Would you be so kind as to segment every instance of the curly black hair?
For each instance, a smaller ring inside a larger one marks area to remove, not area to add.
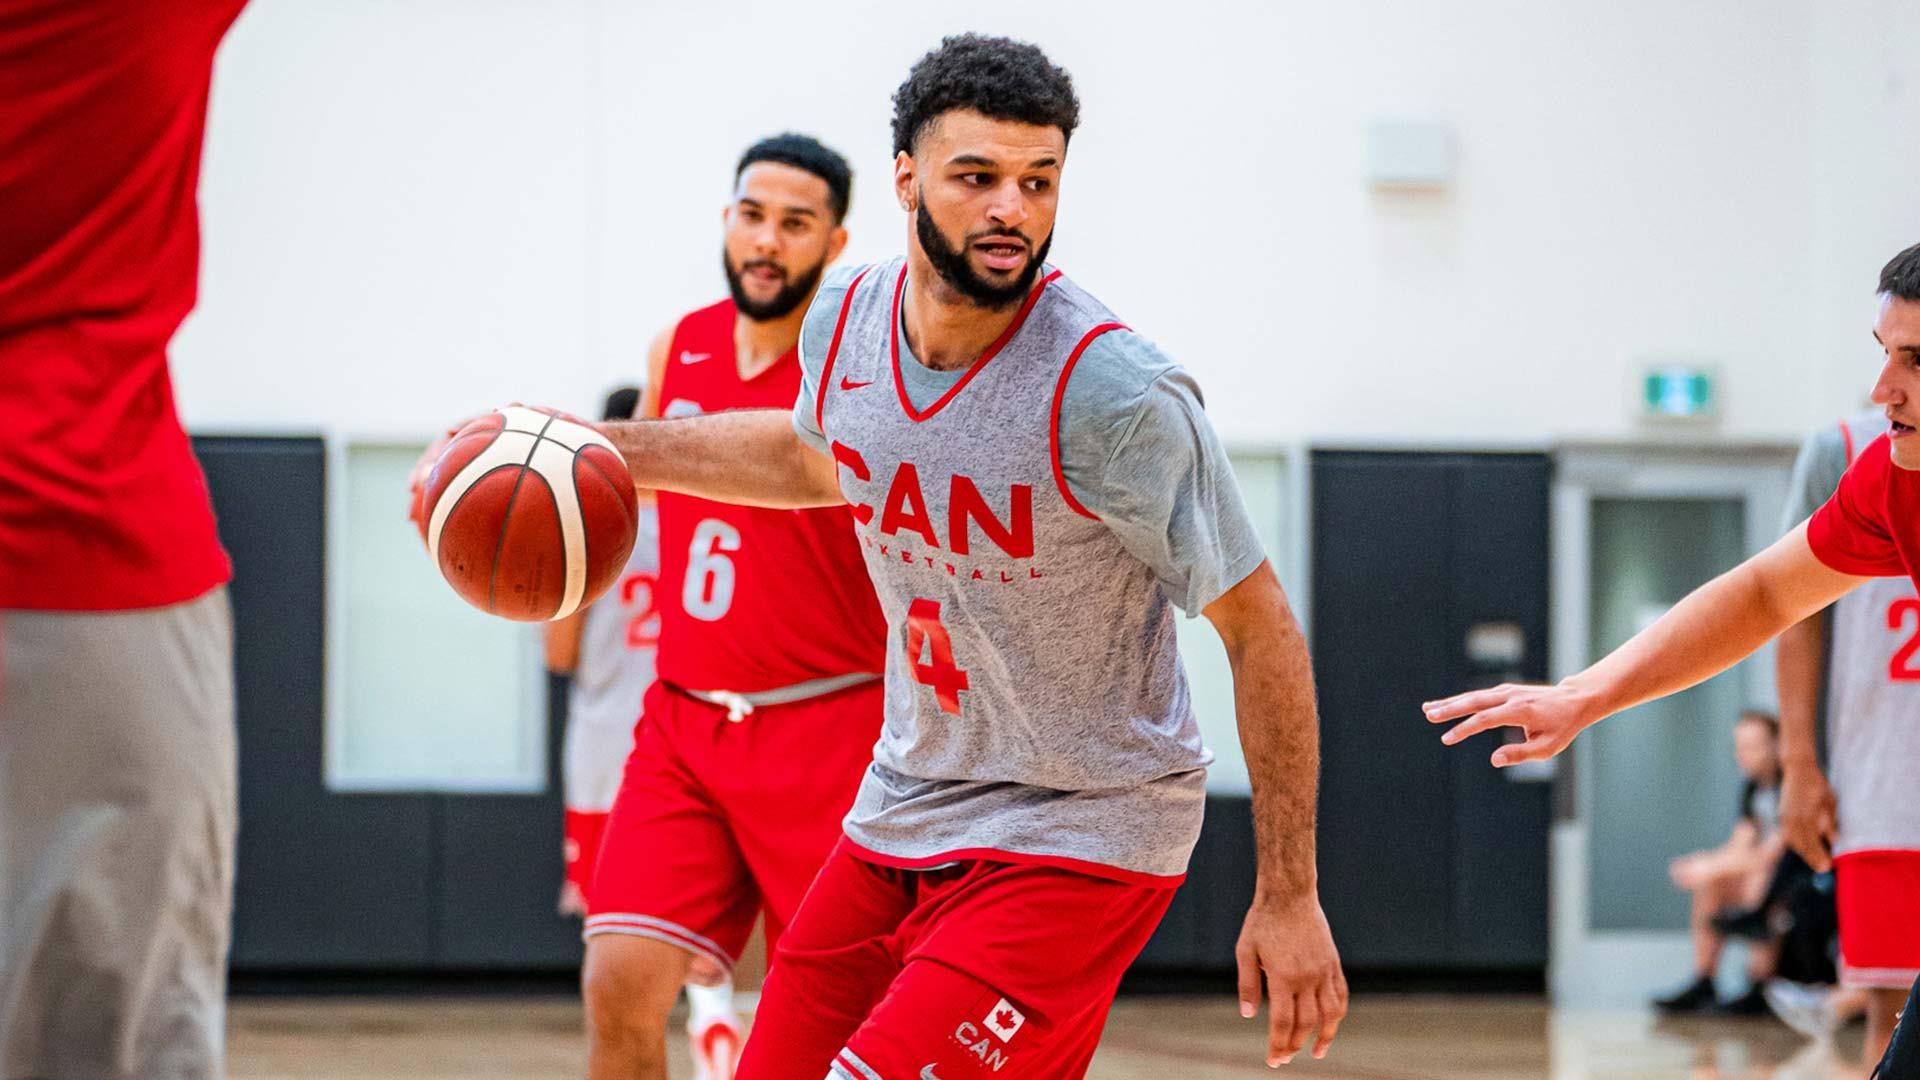
[[[1878,293],[1907,301],[1920,301],[1920,243],[1902,251],[1886,264],[1880,275]]]
[[[1069,73],[1052,63],[1036,45],[1002,37],[989,37],[970,33],[944,38],[939,46],[918,60],[893,96],[895,108],[892,129],[895,152],[911,152],[924,129],[941,115],[952,110],[973,110],[992,118],[1059,128],[1069,141],[1079,121],[1079,105]]]
[[[745,151],[736,168],[736,182],[749,166],[763,161],[788,165],[816,175],[827,184],[829,191],[829,206],[836,224],[843,222],[850,205],[852,172],[846,159],[811,136],[788,132],[761,139]]]

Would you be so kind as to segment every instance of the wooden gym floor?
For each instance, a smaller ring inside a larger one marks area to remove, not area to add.
[[[1284,1071],[1330,1080],[1826,1080],[1865,1075],[1826,1048],[1810,1047],[1772,1020],[1723,1020],[1658,1023],[1646,1012],[1556,1012],[1536,999],[1380,995],[1358,998],[1329,1060],[1313,1064],[1304,1055]],[[231,1006],[229,1039],[231,1080],[502,1080],[537,1077],[576,1080],[585,1074],[579,1003],[560,998],[240,998]],[[1240,1020],[1231,999],[1135,997],[1117,1003],[1089,1076],[1098,1080],[1225,1080],[1275,1075],[1261,1065],[1262,1037],[1255,1022]],[[682,1037],[673,1038],[676,1079],[691,1076]],[[1841,1043],[1848,1062],[1858,1056],[1858,1032]]]

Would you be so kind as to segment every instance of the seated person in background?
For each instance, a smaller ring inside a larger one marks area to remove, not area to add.
[[[1718,848],[1684,855],[1671,863],[1670,874],[1675,885],[1692,896],[1690,927],[1694,943],[1695,979],[1677,994],[1654,1001],[1656,1008],[1669,1013],[1715,1011],[1757,1016],[1768,1011],[1759,987],[1772,975],[1778,943],[1769,939],[1752,943],[1748,973],[1752,984],[1745,994],[1723,1004],[1717,999],[1712,978],[1728,933],[1715,917],[1725,912],[1750,912],[1762,905],[1783,849],[1778,830],[1779,766],[1776,717],[1749,709],[1735,726],[1735,754],[1741,772],[1747,777],[1739,817],[1728,840]]]

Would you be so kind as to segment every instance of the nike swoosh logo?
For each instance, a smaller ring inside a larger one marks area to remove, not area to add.
[[[857,382],[853,381],[844,376],[840,382],[840,388],[845,391],[852,391],[872,384],[872,380]]]
[[[920,1072],[921,1080],[941,1080],[935,1072],[933,1064],[927,1064]]]
[[[685,364],[696,364],[705,361],[711,357],[712,353],[695,353],[683,350],[679,358],[680,363]]]

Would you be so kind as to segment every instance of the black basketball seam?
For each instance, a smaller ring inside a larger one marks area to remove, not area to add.
[[[505,464],[492,467],[475,479],[455,498],[453,503],[449,505],[446,520],[451,520],[454,513],[480,482],[493,473],[512,466]],[[496,440],[505,428],[500,430],[472,432],[458,437],[451,441],[441,454],[442,459],[465,441],[479,438],[484,435],[492,435]],[[426,509],[429,526],[440,499],[436,499],[432,509]],[[448,486],[457,477],[459,472],[472,465],[470,460],[467,465],[456,471],[454,476],[448,478]],[[439,498],[444,498],[447,490],[443,487]]]
[[[583,463],[600,476],[606,482],[617,490],[617,482],[591,459],[584,458],[582,454],[587,446],[599,446],[596,442],[572,450],[576,465]],[[583,552],[585,556],[583,570],[590,570],[592,566],[591,549],[591,535],[585,528],[585,517],[583,507],[581,512]],[[576,506],[579,507],[578,487],[576,482]],[[632,485],[631,475],[624,477]]]
[[[496,544],[496,550],[488,581],[488,613],[498,614],[496,601],[497,575],[505,544],[507,526],[527,472],[531,466],[531,460],[538,448],[546,430],[557,418],[552,414],[547,414],[547,419],[540,432],[536,433],[525,460],[521,464],[521,472],[517,477],[503,513],[500,534]],[[503,425],[502,434],[506,431]]]
[[[447,520],[451,520],[454,514],[466,498],[470,497],[474,488],[478,487],[481,482],[496,472],[513,467],[510,463],[504,463],[492,467],[479,476],[458,495],[448,509]]]

